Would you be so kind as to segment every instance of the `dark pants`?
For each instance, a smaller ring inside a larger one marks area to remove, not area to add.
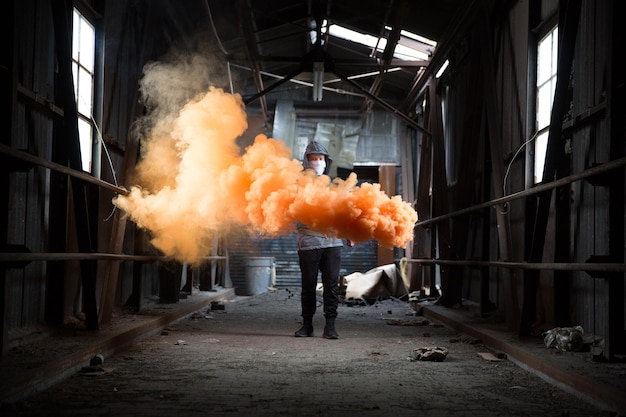
[[[318,272],[321,272],[321,276],[323,287],[323,308],[325,318],[333,318],[337,317],[338,298],[338,284],[341,259],[341,247],[331,247],[322,249],[304,250],[298,251],[302,278],[301,304],[302,314],[302,318],[312,318],[316,310],[316,291]]]

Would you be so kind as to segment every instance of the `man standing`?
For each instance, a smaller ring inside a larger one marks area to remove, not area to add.
[[[327,339],[338,339],[339,336],[335,328],[339,298],[339,274],[341,262],[341,250],[343,246],[342,240],[336,237],[329,236],[311,229],[306,225],[298,223],[296,237],[302,281],[301,302],[302,327],[295,332],[295,337],[309,337],[314,336],[313,319],[316,309],[316,289],[318,272],[321,272],[321,277],[323,288],[323,309],[325,320],[323,337]],[[316,175],[328,174],[333,160],[325,147],[316,141],[312,141],[308,144],[303,157],[303,168],[315,171]],[[348,241],[349,246],[353,245],[353,241]]]

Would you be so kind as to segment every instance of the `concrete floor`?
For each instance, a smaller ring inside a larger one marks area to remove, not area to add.
[[[559,354],[543,345],[542,339],[520,340],[485,321],[475,319],[468,311],[444,308],[427,303],[416,305],[392,299],[366,306],[341,304],[337,324],[340,340],[323,340],[321,306],[315,320],[315,337],[293,338],[293,333],[299,326],[299,288],[276,290],[249,297],[235,296],[231,289],[197,293],[175,304],[154,304],[138,314],[118,310],[113,325],[92,333],[73,327],[53,335],[25,335],[0,361],[1,416],[92,415],[138,416],[207,415],[338,415],[386,416],[395,414],[427,416],[625,416],[626,364],[593,362],[590,352],[567,352]],[[417,350],[435,346],[447,348],[448,354],[442,362],[410,360]],[[90,360],[100,353],[103,365],[89,368]]]

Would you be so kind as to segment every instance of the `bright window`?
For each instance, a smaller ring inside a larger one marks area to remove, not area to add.
[[[429,60],[437,43],[426,38],[410,32],[402,30],[397,44],[394,50],[394,58],[402,60]],[[386,37],[375,36],[358,32],[336,24],[328,25],[326,19],[322,24],[321,32],[325,34],[327,30],[330,35],[357,43],[381,52],[385,49],[387,41]],[[311,43],[315,44],[317,35],[315,30],[311,30]],[[392,27],[386,27],[386,31],[391,31]]]
[[[78,10],[74,9],[73,18],[72,68],[73,72],[75,95],[78,111],[78,129],[82,161],[82,169],[91,173],[92,151],[94,127],[92,115],[94,95],[95,42],[95,33],[94,26],[86,19],[82,16]]]
[[[549,127],[556,83],[557,72],[558,44],[558,27],[556,27],[541,39],[538,45],[537,64],[537,85],[536,98],[537,102],[536,115],[536,125],[538,134],[535,141],[534,174],[534,182],[539,184],[543,179],[543,173],[545,162]]]

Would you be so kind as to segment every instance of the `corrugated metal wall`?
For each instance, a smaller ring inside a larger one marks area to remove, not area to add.
[[[246,286],[246,257],[273,257],[275,261],[276,275],[276,287],[299,287],[301,283],[299,263],[294,233],[272,239],[254,239],[244,235],[229,236],[228,240],[229,250],[229,262],[231,279],[236,292],[241,294]],[[341,275],[346,275],[355,272],[365,272],[377,266],[377,243],[373,240],[350,247],[344,246],[342,253],[342,262]]]
[[[611,51],[608,47],[611,42],[606,23],[610,21],[608,4],[601,5],[597,2],[583,2],[581,13],[582,18],[579,27],[579,40],[575,53],[580,59],[575,59],[571,82],[573,86],[572,108],[569,123],[575,117],[606,105],[606,75],[607,68],[602,64],[611,60]],[[609,240],[611,229],[609,208],[610,188],[605,186],[594,186],[590,181],[580,181],[572,185],[570,195],[571,200],[570,211],[571,229],[571,240],[570,257],[580,262],[585,262],[593,256],[606,256],[610,255]],[[581,325],[585,330],[602,334],[607,323],[605,315],[606,308],[607,280],[593,278],[587,273],[581,271],[572,273],[571,298],[571,313],[572,323]],[[610,160],[611,146],[610,137],[608,129],[610,120],[603,117],[594,118],[589,122],[574,129],[571,139],[571,163],[573,172],[581,171]]]
[[[52,160],[52,153],[55,113],[49,109],[40,112],[31,110],[34,100],[55,102],[55,80],[53,71],[55,58],[54,37],[49,2],[30,0],[23,3],[23,7],[17,8],[16,17],[21,24],[31,29],[28,36],[21,37],[17,46],[16,58],[20,64],[19,83],[23,88],[19,89],[17,105],[14,111],[14,129],[10,145],[48,160]],[[7,244],[18,246],[33,252],[44,252],[48,251],[49,197],[57,187],[51,187],[49,170],[36,166],[21,166],[17,163],[8,178],[9,184],[7,229]],[[45,313],[46,285],[47,278],[46,264],[42,262],[30,262],[23,268],[7,269],[9,312],[9,327],[23,326],[42,321]],[[55,279],[62,283],[63,277],[56,275]],[[57,304],[63,300],[54,300]]]

